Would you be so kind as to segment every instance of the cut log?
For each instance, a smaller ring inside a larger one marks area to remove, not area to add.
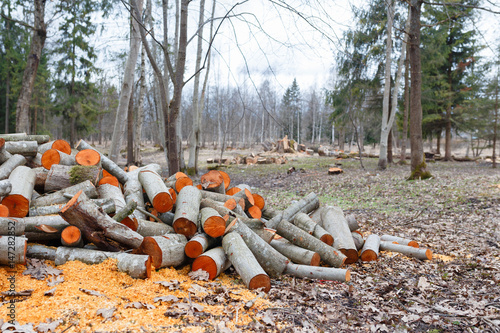
[[[280,277],[284,270],[289,261],[289,259],[283,255],[252,231],[246,224],[241,221],[235,220],[227,227],[227,232],[233,231],[238,233],[252,252],[260,265],[270,277]]]
[[[95,184],[99,176],[100,168],[93,166],[82,166],[76,165],[72,166],[55,164],[54,163],[48,172],[44,185],[44,192],[57,191],[63,189],[82,182],[88,180]]]
[[[359,229],[360,227],[354,215],[352,214],[345,216],[345,218],[348,224],[350,231],[354,232],[355,231]]]
[[[5,180],[0,180],[0,197],[4,197],[9,194],[12,188],[12,185],[9,179],[3,179]]]
[[[363,238],[362,234],[356,231],[351,232],[351,234],[352,237],[357,250],[359,250],[358,251],[362,249],[365,241]]]
[[[1,138],[0,139],[0,164],[2,164],[6,161],[13,155],[9,153],[9,152],[5,150],[5,139]]]
[[[186,186],[192,186],[193,182],[189,177],[185,176],[183,176],[179,175],[184,173],[179,172],[169,177],[165,182],[166,186],[169,187],[173,188],[178,194],[182,188]]]
[[[10,216],[8,207],[4,205],[0,204],[0,217],[6,217]]]
[[[326,156],[330,155],[328,153],[328,148],[323,146],[320,146],[318,149],[318,155],[321,156]]]
[[[53,247],[50,247],[42,245],[31,244],[27,246],[26,258],[33,258],[41,260],[48,260],[53,261],[55,260],[57,248]]]
[[[126,203],[133,201],[137,203],[138,208],[134,214],[136,218],[143,219],[147,218],[143,212],[145,208],[142,184],[140,182],[138,176],[140,171],[148,170],[153,171],[157,173],[161,172],[161,167],[157,164],[149,164],[145,166],[128,173],[127,180],[124,185],[124,195]]]
[[[200,210],[200,223],[202,227],[204,232],[211,237],[215,238],[221,236],[225,233],[226,225],[225,221],[216,210],[212,208],[207,207]]]
[[[35,141],[9,141],[5,142],[5,150],[9,152],[9,153],[13,155],[17,154],[22,155],[26,157],[31,156],[36,156],[38,149],[38,143]]]
[[[53,165],[58,164],[64,165],[68,166],[76,164],[75,157],[74,155],[70,155],[55,149],[50,149],[45,152],[44,152],[42,156],[41,161],[42,166],[48,170],[50,170]]]
[[[83,247],[84,244],[82,234],[79,228],[78,228],[74,226],[67,226],[61,233],[61,244],[68,247]]]
[[[136,219],[137,223],[137,228],[136,232],[145,237],[150,236],[162,236],[162,235],[174,233],[174,229],[169,225],[163,223],[153,222],[142,219]]]
[[[127,217],[132,214],[137,206],[135,202],[126,203],[124,196],[120,188],[113,185],[107,184],[102,184],[97,189],[100,199],[112,199],[114,203],[115,207],[115,212],[117,215],[120,211],[120,215],[115,219],[117,222],[121,222],[124,220],[131,220],[135,216]]]
[[[174,213],[170,212],[164,212],[166,213],[162,213],[158,214],[158,218],[164,223],[170,226],[172,226],[174,221],[175,215]]]
[[[35,181],[34,190],[37,191],[44,192],[45,190],[45,184],[48,174],[49,170],[48,170],[43,167],[39,167],[35,168],[31,169],[35,172]]]
[[[195,258],[197,257],[215,245],[217,241],[215,238],[211,237],[204,233],[198,233],[190,239],[187,243],[185,247],[185,254],[190,258]]]
[[[289,264],[286,269],[284,273],[290,275],[297,277],[304,278],[324,280],[334,281],[349,282],[351,275],[349,270],[345,269],[326,267],[314,267],[302,265]]]
[[[322,227],[334,237],[334,247],[339,250],[345,255],[347,256],[346,264],[350,264],[356,262],[358,259],[358,252],[355,245],[348,225],[341,208],[332,206],[328,206],[323,209],[321,217]]]
[[[94,243],[98,247],[103,250],[118,251],[128,248],[138,248],[143,241],[143,237],[124,225],[115,221],[100,209],[101,208],[88,199],[84,193],[80,190],[61,210],[60,215],[70,224],[78,227],[82,232],[86,241]]]
[[[267,226],[268,227],[273,229],[277,229],[277,225],[279,224],[282,219],[289,221],[292,220],[297,213],[302,212],[307,214],[315,210],[319,207],[319,199],[315,193],[312,192],[300,200],[292,204],[288,207],[280,214],[276,214],[273,218],[268,221]]]
[[[0,235],[16,236],[20,236],[24,234],[25,230],[25,226],[24,221],[16,221],[16,220],[4,217],[0,217]]]
[[[26,159],[24,156],[20,155],[11,155],[11,157],[1,165],[0,166],[0,180],[7,179],[13,170],[19,166],[26,164]]]
[[[161,236],[155,236],[145,237],[143,242],[138,250],[141,253],[151,256],[153,265],[156,269],[173,266],[174,267],[181,265],[184,261],[186,257],[184,251],[187,240],[185,236],[180,234],[169,234]]]
[[[305,265],[315,266],[319,266],[321,259],[320,255],[317,253],[301,247],[297,246],[282,238],[278,240],[274,239],[269,244],[279,252],[291,260],[295,263]]]
[[[200,208],[202,208],[209,207],[214,209],[222,216],[229,216],[229,222],[233,220],[235,218],[237,218],[245,222],[249,220],[248,216],[243,216],[236,213],[223,206],[219,205],[216,201],[209,199],[202,199],[200,203]]]
[[[391,242],[385,241],[381,241],[380,246],[380,250],[387,251],[396,252],[401,253],[409,257],[413,257],[422,260],[432,260],[432,251],[429,249],[417,248],[405,245],[395,244]]]
[[[38,146],[38,153],[42,154],[51,149],[55,149],[69,155],[71,155],[71,149],[70,145],[67,141],[61,139],[57,140],[56,140],[45,143]]]
[[[243,209],[246,210],[255,205],[255,201],[253,196],[251,192],[250,186],[245,184],[239,184],[238,186],[241,190],[233,195],[233,197],[238,203],[241,198],[244,199],[244,205]]]
[[[200,211],[201,193],[195,186],[185,186],[179,193],[176,203],[175,217],[174,218],[173,226],[176,233],[185,235],[187,238],[191,238],[197,233],[199,225],[198,224],[198,215]]]
[[[264,198],[260,195],[255,193],[252,193],[252,195],[254,199],[254,206],[257,206],[261,211],[264,210],[265,206],[265,202]]]
[[[231,262],[228,259],[222,247],[216,247],[204,253],[196,258],[193,262],[192,267],[192,271],[196,271],[201,269],[209,274],[209,279],[213,280],[217,277],[223,272],[231,266]]]
[[[328,170],[328,174],[331,175],[335,175],[343,173],[343,170],[341,168],[335,167],[330,167]]]
[[[97,190],[91,181],[85,181],[64,189],[57,191],[53,193],[44,195],[40,197],[33,201],[32,206],[48,206],[50,205],[67,203],[74,195],[80,191],[83,191],[88,198],[97,198],[98,196]]]
[[[173,208],[174,202],[169,190],[158,173],[149,170],[146,170],[139,172],[138,177],[139,180],[147,194],[147,195],[153,206],[159,213],[163,213],[169,211]]]
[[[11,268],[15,268],[15,264],[19,264],[26,265],[27,238],[23,237],[10,236],[0,236],[0,265],[7,265]]]
[[[224,182],[225,189],[224,194],[225,192],[228,188],[229,188],[231,180],[229,175],[225,172],[220,170],[219,171],[223,178]]]
[[[241,189],[237,187],[233,187],[226,190],[226,195],[232,196],[237,193],[241,191]]]
[[[33,192],[35,179],[35,172],[31,169],[25,166],[19,166],[10,173],[9,179],[12,185],[12,188],[8,196],[3,198],[2,203],[4,205],[8,208],[10,217],[25,217],[28,213]]]
[[[267,294],[271,287],[270,279],[258,262],[255,257],[239,234],[235,232],[230,232],[223,237],[222,244],[225,253],[235,269],[248,289],[253,290],[262,288]]]
[[[42,144],[47,142],[51,139],[49,135],[31,135],[24,133],[11,133],[9,134],[0,134],[0,138],[6,141],[36,141],[38,145],[39,144]]]
[[[50,215],[59,214],[61,208],[66,204],[55,204],[55,205],[35,207],[37,206],[31,206],[28,215],[30,217],[43,216]],[[115,205],[113,199],[90,199],[95,203],[103,209],[103,211],[109,214],[115,213]]]
[[[107,184],[112,185],[116,187],[120,187],[120,184],[117,178],[113,176],[110,175],[108,176],[103,177],[99,180],[98,185]]]
[[[224,178],[221,173],[217,170],[210,170],[210,171],[202,175],[200,181],[203,189],[208,191],[220,193],[224,194],[225,192],[226,186],[225,188]]]
[[[77,164],[87,166],[100,166],[101,164],[101,154],[95,150],[91,149],[83,149],[78,152],[75,156],[75,160]]]
[[[262,216],[267,219],[271,219],[279,214],[279,211],[273,208],[266,205],[262,211]]]
[[[375,234],[370,234],[367,238],[361,251],[360,252],[360,259],[363,261],[376,261],[378,258],[379,251],[380,245],[380,241],[381,241],[379,236]]]
[[[20,218],[14,218],[19,223],[24,223],[25,227],[25,232],[40,232],[37,228],[43,225],[49,226],[61,232],[65,228],[70,225],[59,215],[48,215],[46,216],[40,216]]]
[[[418,248],[419,248],[419,246],[418,242],[404,238],[396,236],[386,235],[382,235],[380,238],[381,241],[384,241],[395,242],[399,244],[413,247]]]
[[[62,265],[69,261],[80,261],[86,264],[98,264],[109,258],[117,259],[117,266],[118,270],[127,274],[134,278],[139,278],[143,279],[151,277],[151,258],[147,255],[141,255],[125,253],[109,252],[80,248],[58,247],[56,251],[54,261],[56,265]]]
[[[101,154],[100,158],[102,167],[106,170],[112,175],[116,177],[117,177],[121,184],[125,184],[128,178],[128,177],[127,173],[123,170],[115,163],[111,160],[105,156]],[[96,150],[93,147],[83,140],[80,140],[76,147],[76,149],[81,150],[79,151],[86,149],[92,149]]]
[[[323,261],[327,264],[334,267],[339,268],[343,267],[347,258],[343,253],[338,252],[332,247],[326,244],[320,240],[304,231],[286,220],[282,220],[276,229],[278,234],[292,243],[300,247],[302,247],[318,253]]]
[[[31,168],[35,168],[42,167],[42,163],[41,158],[42,160],[42,154],[38,153],[37,152],[36,156],[30,156],[26,157],[27,162],[26,163],[25,165]]]

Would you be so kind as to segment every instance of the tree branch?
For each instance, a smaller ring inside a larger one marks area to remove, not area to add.
[[[469,5],[458,3],[450,3],[444,2],[440,3],[434,2],[423,1],[423,3],[428,5],[443,6],[461,7],[477,9],[489,12],[495,14],[500,14],[500,11],[496,11],[489,8],[471,5]]]
[[[0,16],[5,19],[7,20],[15,23],[35,31],[38,30],[35,27],[28,24],[22,21],[17,20],[9,17],[4,14],[3,12],[4,11],[0,12]]]

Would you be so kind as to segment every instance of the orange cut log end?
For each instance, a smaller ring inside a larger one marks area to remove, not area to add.
[[[245,187],[245,194],[249,203],[250,203],[251,206],[255,205],[255,201],[253,196],[251,192],[247,189]]]
[[[119,187],[119,185],[120,185],[118,180],[116,177],[109,175],[111,176],[106,176],[102,178],[99,180],[98,185],[107,184],[113,185],[114,186]]]
[[[226,190],[226,194],[231,196],[241,191],[241,189],[237,187],[233,187],[231,188]]]
[[[197,188],[200,190],[204,189],[203,188],[201,184],[196,185],[196,189]]]
[[[432,251],[429,249],[427,249],[425,253],[426,256],[428,260],[432,260]]]
[[[172,199],[173,204],[177,203],[176,202],[177,195],[174,189],[170,188],[169,191],[170,194]]]
[[[311,260],[310,265],[311,266],[318,266],[320,265],[321,259],[320,255],[318,253],[314,253],[314,254]]]
[[[416,248],[419,248],[419,246],[418,242],[414,241],[410,241],[408,244],[408,246]]]
[[[248,213],[252,218],[256,219],[260,219],[262,215],[262,213],[260,209],[256,206],[254,206],[256,205],[252,206],[248,209]]]
[[[206,220],[203,226],[204,232],[208,235],[214,238],[224,235],[226,226],[225,220],[222,217],[218,216],[212,216]]]
[[[224,207],[228,208],[226,209],[233,210],[235,208],[237,204],[235,199],[231,198],[232,199],[228,199],[224,204]]]
[[[255,276],[250,280],[250,282],[248,288],[251,290],[260,289],[258,288],[263,288],[264,292],[269,292],[271,285],[269,276],[264,274],[260,274]]]
[[[45,169],[50,170],[51,166],[55,164],[59,164],[60,162],[60,157],[59,152],[55,149],[50,149],[43,153],[43,154],[41,158],[41,163],[42,165]]]
[[[196,224],[189,220],[181,217],[174,221],[173,226],[174,229],[176,233],[185,235],[188,239],[192,237],[196,234],[197,230],[197,228]]]
[[[357,262],[359,257],[358,256],[358,251],[354,249],[340,249],[340,253],[341,252],[347,257],[345,260],[345,264],[351,264]]]
[[[9,211],[8,207],[2,204],[0,204],[0,217],[8,217],[9,215]]]
[[[181,177],[177,178],[175,185],[175,190],[178,194],[181,190],[181,189],[185,187],[186,186],[191,186],[193,185],[193,181],[188,177],[187,176],[185,177]]]
[[[153,198],[153,202],[152,202],[154,209],[155,209],[160,213],[164,213],[171,210],[173,207],[173,201],[171,196],[170,193],[164,192],[160,192]]]
[[[127,216],[120,222],[129,228],[134,231],[137,231],[138,227],[138,223],[137,219],[133,218],[131,218]]]
[[[204,255],[197,257],[194,261],[192,265],[192,271],[196,271],[200,269],[208,273],[209,275],[209,279],[211,280],[215,279],[217,272],[217,266],[214,260],[207,256],[202,256]]]
[[[14,195],[9,195],[5,197],[2,201],[2,205],[4,205],[8,210],[10,217],[16,217],[21,218],[26,217],[29,211],[29,200],[23,196],[18,194],[12,194]]]
[[[199,242],[195,241],[189,241],[185,246],[185,253],[188,257],[192,258],[196,258],[202,254],[203,252],[203,248],[201,244]]]
[[[189,176],[182,172],[177,172],[175,175],[175,179],[184,178],[182,177],[187,177]]]
[[[68,226],[62,231],[61,236],[61,237],[66,243],[71,244],[75,244],[79,242],[82,236],[81,232],[79,228],[75,226]]]
[[[334,242],[334,241],[333,237],[329,234],[327,234],[323,235],[320,239],[321,241],[330,246],[332,246]]]
[[[102,176],[103,178],[108,176],[112,176],[109,172],[104,169],[102,169]]]
[[[153,266],[158,267],[161,265],[162,259],[162,251],[158,244],[154,238],[147,236],[149,237],[144,237],[143,241],[139,249],[141,253],[146,254],[150,256],[152,262],[151,262]]]
[[[222,171],[219,170],[219,171],[223,178],[224,182],[225,190],[227,190],[229,188],[230,182],[231,181],[229,176],[226,172]]]
[[[212,170],[202,175],[200,180],[201,184],[204,189],[208,189],[215,188],[221,185],[224,180],[222,175],[221,174],[218,170]]]
[[[263,210],[265,206],[265,202],[264,198],[261,195],[254,193],[252,195],[254,199],[254,205],[258,207],[261,210]]]
[[[61,208],[61,212],[63,212],[63,213],[67,210],[72,206],[73,206],[78,199],[81,194],[82,192],[83,194],[83,190],[79,190],[66,204],[66,205]]]
[[[377,253],[376,253],[372,250],[368,250],[370,249],[366,250],[361,254],[360,259],[363,261],[369,262],[370,261],[376,261],[378,258]]]
[[[71,149],[70,145],[66,140],[58,139],[59,140],[55,140],[51,147],[53,149],[55,149],[64,153],[69,154],[67,155],[71,154]]]
[[[99,165],[100,161],[100,156],[99,152],[96,151],[91,149],[85,149],[78,152],[75,157],[76,162],[80,165],[86,165],[88,166]]]

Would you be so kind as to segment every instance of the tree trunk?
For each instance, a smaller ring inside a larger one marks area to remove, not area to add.
[[[403,125],[402,133],[401,150],[401,158],[400,156],[401,162],[406,161],[406,154],[408,135],[408,119],[410,104],[410,93],[409,70],[410,72],[409,63],[410,63],[409,58],[409,45],[407,42],[405,48],[406,49],[405,66],[405,75],[404,102]]]
[[[410,0],[410,6],[411,14],[409,34],[410,56],[411,78],[411,91],[410,98],[411,102],[410,109],[410,135],[411,157],[411,174],[409,179],[425,179],[431,177],[431,173],[427,171],[427,166],[425,162],[423,150],[422,125],[421,82],[421,67],[420,44],[420,31],[421,27],[420,22],[422,0]]]
[[[492,157],[492,168],[496,168],[497,163],[496,162],[496,147],[497,137],[498,117],[498,85],[499,81],[498,78],[499,76],[497,72],[496,84],[495,89],[495,99],[494,120],[493,139],[492,150],[493,148]]]
[[[17,154],[22,155],[26,157],[35,156],[37,155],[38,145],[37,141],[6,141],[4,146],[6,151],[7,151],[11,154]]]
[[[403,245],[412,247],[419,248],[419,246],[418,242],[411,240],[395,236],[387,235],[382,235],[380,238],[381,241],[395,242],[395,243]]]
[[[134,151],[134,99],[133,92],[132,90],[127,111],[127,166],[135,164]]]
[[[138,105],[137,110],[136,116],[135,131],[135,139],[133,143],[134,147],[134,155],[135,161],[138,165],[142,165],[142,159],[140,151],[142,138],[142,128],[144,120],[144,102],[146,91],[146,84],[145,61],[145,54],[144,47],[142,47],[141,52],[141,71],[139,95]]]
[[[29,117],[29,109],[36,76],[46,38],[46,26],[44,21],[45,7],[45,0],[34,0],[34,27],[29,54],[24,72],[19,96],[16,108],[16,132],[24,132],[29,133],[30,128]]]
[[[23,237],[7,236],[0,236],[0,265],[10,266],[11,269],[15,269],[16,264],[26,265],[27,238]]]
[[[130,49],[125,66],[124,78],[123,79],[114,125],[111,145],[109,153],[109,159],[114,162],[118,162],[121,144],[127,122],[127,111],[129,107],[129,103],[133,92],[134,79],[134,75],[140,46],[139,23],[133,18],[131,13]],[[143,1],[141,0],[136,0],[135,5],[139,13],[142,13]]]

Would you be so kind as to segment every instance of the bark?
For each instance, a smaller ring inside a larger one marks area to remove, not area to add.
[[[190,239],[187,243],[185,247],[185,251],[186,255],[190,258],[196,258],[212,247],[217,243],[216,239],[204,233],[198,233]]]
[[[24,221],[16,221],[16,220],[5,217],[0,217],[0,235],[19,236],[23,235],[25,231],[25,225]]]
[[[137,61],[141,39],[139,31],[141,29],[138,22],[132,17],[134,16],[131,12],[130,50],[126,62],[124,74],[115,120],[112,137],[112,140],[109,153],[110,161],[117,162],[119,158],[119,154],[127,120],[127,112],[130,100],[133,93],[134,77],[135,69]],[[143,0],[136,0],[135,5],[139,13],[142,13],[143,4]]]
[[[173,188],[178,194],[182,188],[186,186],[192,186],[193,182],[189,177],[185,176],[178,177],[177,175],[178,173],[169,177],[165,182],[166,186],[169,187]]]
[[[145,237],[150,236],[160,236],[168,234],[174,233],[174,229],[170,226],[166,224],[163,223],[153,222],[147,220],[141,219],[137,219],[138,225],[136,232]]]
[[[419,248],[419,246],[418,242],[404,238],[396,236],[388,235],[385,234],[380,237],[381,241],[395,242],[398,244],[412,247]]]
[[[97,183],[101,169],[99,167],[91,166],[70,166],[57,164],[53,164],[47,174],[44,184],[44,191],[48,192],[61,190],[88,180],[94,184]]]
[[[145,209],[144,201],[143,192],[142,186],[138,178],[138,173],[135,173],[135,175],[129,175],[128,179],[124,186],[124,197],[126,203],[135,202],[140,209]],[[141,219],[145,219],[145,215],[137,209],[134,214],[137,218]]]
[[[226,222],[225,221],[216,210],[212,208],[207,207],[200,210],[200,223],[202,227],[204,232],[211,237],[215,238],[224,235],[226,226]],[[201,203],[201,198],[200,201]]]
[[[26,157],[27,162],[25,166],[29,166],[31,168],[37,168],[42,166],[41,159],[43,154],[37,153],[36,156],[32,156]]]
[[[153,171],[149,170],[145,170],[138,173],[138,178],[154,208],[160,213],[164,213],[171,210],[173,206],[174,202],[168,189],[159,174]]]
[[[60,211],[64,204],[53,204],[55,205],[43,206],[37,206],[39,207],[34,206],[30,207],[28,216],[32,217],[59,214]],[[104,210],[107,214],[111,214],[115,212],[115,205],[113,199],[90,199]]]
[[[161,236],[145,237],[143,242],[138,250],[141,253],[151,255],[153,266],[157,269],[172,266],[178,266],[182,264],[186,258],[184,250],[187,240],[184,235],[176,234],[169,234]]]
[[[432,260],[432,251],[429,249],[418,248],[397,244],[391,242],[385,241],[380,241],[380,250],[387,251],[396,252],[401,253],[409,257],[413,257],[422,260]]]
[[[334,281],[349,282],[351,275],[349,269],[343,269],[327,267],[314,267],[303,265],[288,264],[284,273],[290,275],[297,277],[304,278],[324,280],[330,281]]]
[[[27,250],[26,255],[27,258],[33,258],[41,260],[47,260],[54,261],[56,256],[56,253],[57,249],[52,247],[48,247],[43,245],[41,245],[32,244],[27,246]]]
[[[409,70],[410,72],[409,63],[410,65],[409,56],[409,43],[406,43],[405,71],[405,75],[404,102],[403,125],[402,132],[401,151],[401,155],[400,159],[402,164],[406,159],[406,153],[408,133],[408,118],[410,106],[410,91]]]
[[[354,231],[358,230],[360,227],[354,215],[350,214],[350,215],[345,216],[347,223],[351,232]]]
[[[195,259],[192,265],[192,270],[193,272],[201,269],[209,274],[209,279],[212,280],[219,276],[223,272],[231,266],[231,263],[227,257],[222,247],[217,247],[204,253]]]
[[[315,193],[312,192],[300,200],[294,203],[288,207],[280,214],[278,214],[266,223],[267,227],[277,230],[277,226],[281,220],[292,220],[297,213],[302,212],[307,214],[315,210],[319,207],[319,199]]]
[[[370,234],[364,243],[363,247],[360,252],[360,259],[363,261],[376,261],[378,258],[380,243],[381,240],[379,236],[375,234]]]
[[[270,242],[270,244],[272,247],[295,263],[304,265],[315,266],[319,266],[321,258],[319,254],[315,252],[303,248],[295,245],[284,239],[277,240],[275,239]]]
[[[121,184],[125,184],[128,179],[128,176],[126,172],[122,169],[114,162],[113,161],[102,154],[101,154],[100,158],[102,166],[102,167],[112,175],[116,177],[120,182]],[[95,149],[90,145],[83,140],[80,140],[78,144],[76,145],[76,149],[80,150],[89,149]]]
[[[50,141],[50,135],[31,135],[24,133],[12,133],[10,134],[0,134],[0,138],[4,139],[6,141],[36,141],[38,145],[39,144],[44,144]]]
[[[21,87],[16,109],[16,132],[22,132],[29,133],[30,126],[29,119],[29,109],[36,76],[42,53],[47,34],[44,20],[45,8],[45,0],[34,0],[34,27],[29,54],[23,75]]]
[[[144,120],[144,101],[147,87],[146,86],[145,60],[145,54],[144,47],[141,48],[140,77],[140,87],[139,92],[138,105],[136,113],[134,135],[136,139],[133,144],[134,144],[134,157],[137,164],[142,165],[142,159],[140,151],[142,138],[142,128]],[[149,16],[151,11],[150,9],[145,9]],[[149,6],[150,8],[150,0],[149,2]],[[145,20],[148,21],[148,19]]]
[[[494,122],[493,134],[492,153],[492,168],[496,168],[497,164],[496,159],[496,145],[497,141],[498,121],[498,72],[497,74],[496,84],[495,91],[495,103],[494,114],[494,118],[493,122]]]
[[[6,141],[5,144],[4,149],[13,155],[16,154],[22,155],[26,157],[32,156],[36,156],[38,148],[38,143],[35,141]]]
[[[11,268],[15,268],[15,265],[18,264],[26,265],[27,238],[23,237],[17,237],[11,235],[7,236],[0,236],[0,265],[7,265]]]
[[[71,154],[71,149],[70,145],[67,141],[60,139],[59,140],[55,140],[53,141],[47,142],[38,146],[38,153],[42,154],[48,150],[51,149],[55,149],[67,154]]]
[[[1,204],[4,205],[9,209],[9,216],[16,217],[24,217],[28,214],[35,182],[35,172],[31,169],[25,166],[19,166],[13,170],[9,176],[9,179],[12,185],[12,188],[8,196],[4,197]]]
[[[53,193],[47,194],[38,198],[33,201],[32,205],[36,207],[41,206],[46,206],[58,204],[62,204],[67,203],[78,191],[82,190],[85,195],[90,198],[97,198],[98,196],[97,190],[91,181],[86,180],[86,181],[77,184],[58,191]]]
[[[248,289],[252,290],[262,288],[267,293],[271,289],[270,279],[258,262],[255,257],[239,234],[235,232],[230,232],[223,237],[222,244],[223,248],[226,255]]]
[[[133,93],[132,91],[130,98],[127,113],[127,162],[127,166],[131,166],[131,165],[135,164],[134,151],[134,98]]]
[[[2,164],[6,161],[12,157],[12,154],[5,150],[5,140],[1,138],[0,139],[0,164]]]
[[[215,209],[220,215],[224,217],[227,215],[231,221],[235,218],[237,218],[242,221],[246,222],[246,221],[250,220],[248,217],[240,215],[223,206],[218,204],[216,201],[209,199],[202,199],[200,203],[200,208],[202,208],[209,207]]]
[[[303,213],[297,213],[293,219],[293,223],[300,228],[305,231],[327,244],[331,246],[333,244],[334,240],[331,234],[326,231],[326,230],[311,219],[307,214]]]
[[[78,228],[74,226],[67,226],[61,233],[61,243],[63,246],[72,247],[83,247],[84,244],[82,234],[79,228]]]
[[[106,199],[116,200],[117,204],[115,204],[115,208],[116,212],[112,219],[123,224],[124,224],[134,231],[137,231],[138,227],[138,220],[132,215],[137,206],[135,202],[126,203],[122,195],[121,198],[117,195],[105,190],[104,192],[107,192],[107,195],[103,195],[108,198]],[[110,185],[108,186],[115,187]]]
[[[25,233],[32,232],[39,232],[42,230],[38,229],[42,226],[48,226],[55,229],[60,232],[69,225],[61,216],[57,215],[50,215],[46,216],[39,216],[20,218],[15,218],[16,223],[24,223],[25,227]]]
[[[176,203],[176,208],[173,226],[176,232],[177,233],[182,234],[189,238],[193,237],[199,229],[198,215],[200,211],[201,194],[199,190],[193,186],[187,186],[182,189],[179,194]]]
[[[45,169],[50,170],[53,165],[58,165],[58,164],[67,166],[76,165],[75,155],[70,155],[55,149],[50,149],[43,153],[41,160],[41,164]]]
[[[250,228],[251,228],[254,233],[261,238],[267,243],[270,244],[273,239],[275,238],[276,234],[276,230],[267,228],[259,227],[255,227],[247,223],[244,223]],[[260,220],[255,220],[258,221]]]
[[[12,185],[9,179],[5,179],[0,181],[0,197],[4,197],[10,193],[12,188]]]
[[[84,193],[80,191],[61,209],[60,215],[70,224],[78,227],[82,232],[86,241],[94,243],[98,247],[103,250],[118,251],[128,248],[138,248],[143,241],[143,237],[122,224],[115,221],[105,213],[94,203],[88,199]]]

